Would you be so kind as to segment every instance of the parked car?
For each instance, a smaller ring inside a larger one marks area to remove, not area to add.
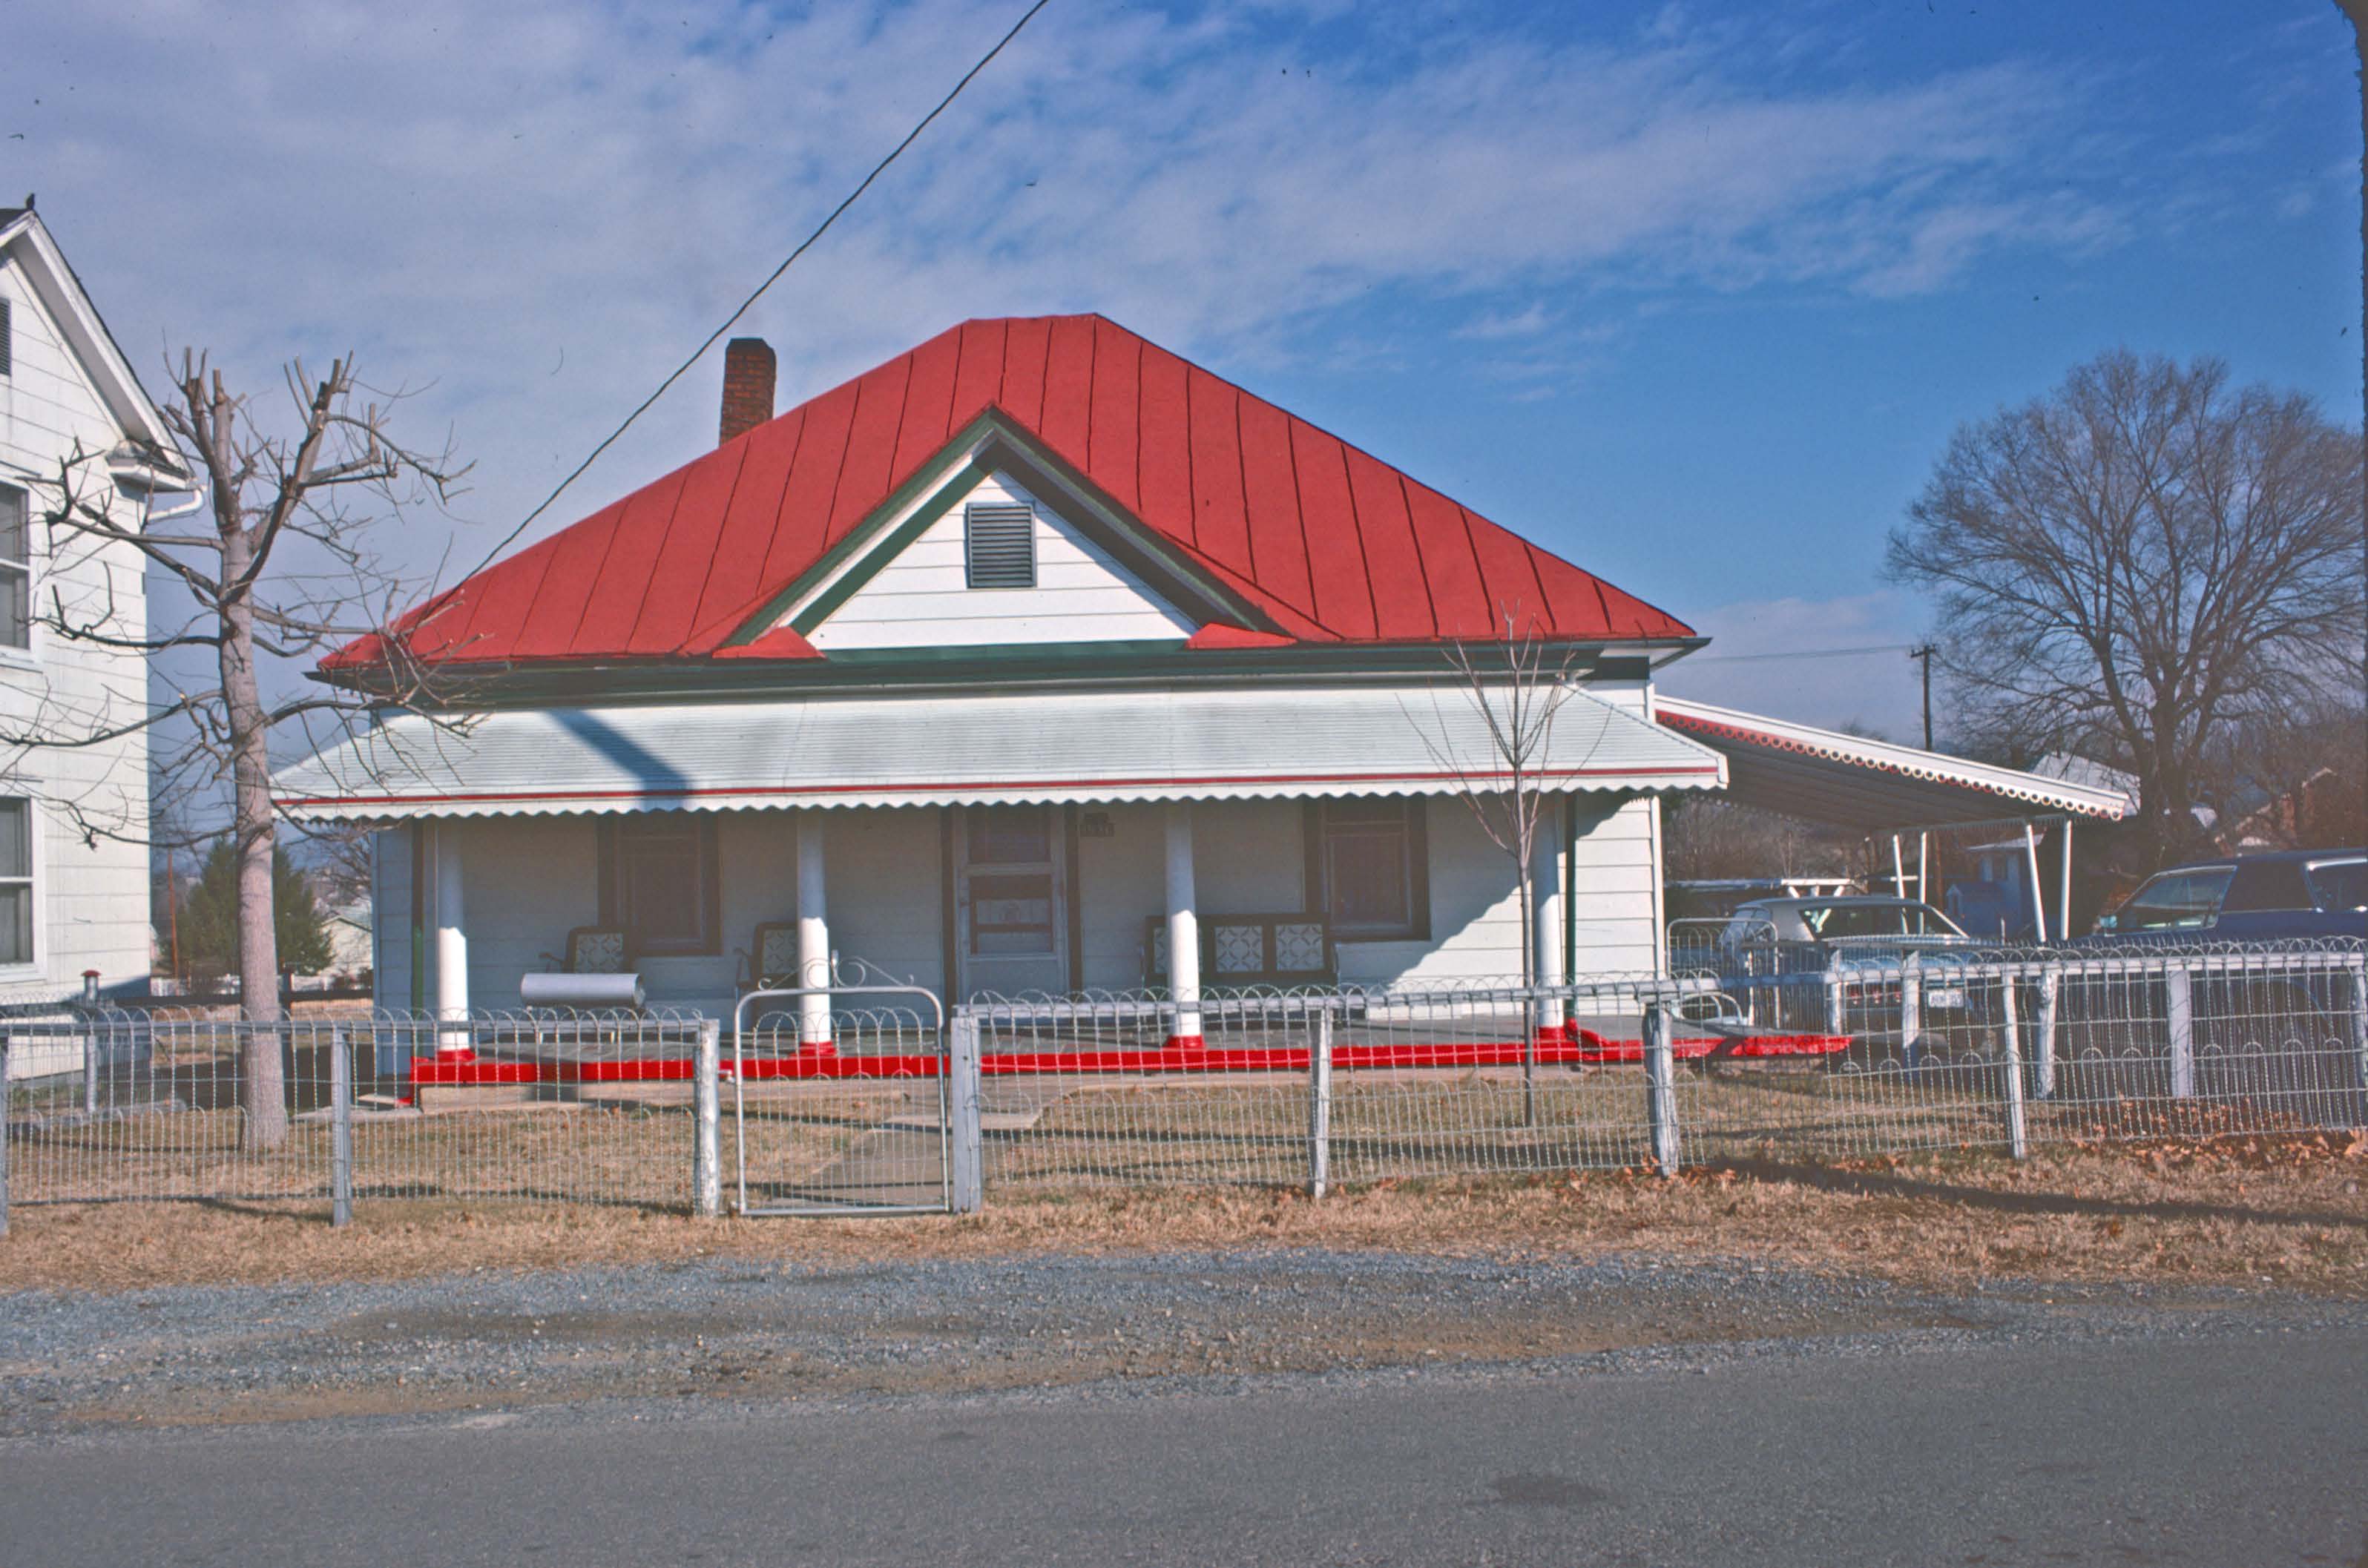
[[[1761,898],[1738,905],[1722,937],[1722,947],[1739,948],[1772,934],[1774,940],[1879,952],[1903,953],[1912,949],[1969,944],[1973,939],[1943,913],[1917,900],[1877,895],[1849,895],[1830,897]]]
[[[1793,990],[1815,977],[1809,993],[1791,999],[1796,1007],[1825,1009],[1824,976],[1831,970],[1877,971],[1845,983],[1845,1006],[1850,1014],[1899,1007],[1898,981],[1887,973],[1910,953],[1974,947],[1975,941],[1942,912],[1917,900],[1878,895],[1759,899],[1739,905],[1718,938],[1718,968],[1723,985],[1731,990],[1772,980]],[[1925,1008],[1940,1011],[1962,1010],[1969,1003],[1964,986],[1929,983],[1921,994]]]
[[[2368,937],[2368,850],[2352,848],[2250,853],[2202,860],[2164,870],[2142,884],[2117,910],[2101,917],[2082,945],[2124,946],[2192,939],[2260,941],[2319,937]]]

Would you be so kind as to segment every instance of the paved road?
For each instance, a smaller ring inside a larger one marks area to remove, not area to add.
[[[33,1565],[552,1562],[580,1568],[661,1562],[1549,1564],[2355,1564],[2368,1559],[2368,1334],[2344,1329],[1895,1348],[1794,1346],[1645,1371],[1605,1373],[1566,1366],[1251,1380],[1223,1394],[1160,1380],[1062,1392],[740,1407],[650,1402],[410,1422],[319,1423],[0,1444],[0,1563]]]

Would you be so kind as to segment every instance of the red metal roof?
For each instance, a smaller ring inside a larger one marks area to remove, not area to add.
[[[968,321],[739,437],[552,536],[491,565],[398,622],[423,660],[472,662],[704,658],[817,562],[970,422],[991,406],[1026,429],[1178,553],[1264,613],[1291,638],[1309,642],[1415,642],[1502,636],[1502,605],[1573,640],[1691,638],[1688,625],[1530,543],[1362,451],[1099,315]],[[333,653],[330,666],[373,662],[374,638]]]

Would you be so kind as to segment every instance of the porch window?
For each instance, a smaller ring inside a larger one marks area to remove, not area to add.
[[[29,510],[26,491],[0,484],[0,646],[20,649],[29,648],[30,600],[30,540]]]
[[[682,812],[604,821],[600,825],[600,897],[602,924],[626,932],[628,952],[635,957],[713,955],[719,952],[719,877],[715,823],[709,817]]]
[[[976,806],[968,808],[965,826],[968,844],[970,914],[969,951],[977,956],[1052,955],[1055,948],[1052,821],[1051,809],[1040,806]]]
[[[1311,803],[1306,814],[1309,905],[1323,911],[1336,937],[1354,940],[1428,939],[1429,924],[1424,801],[1415,799],[1329,801]]]
[[[31,803],[26,797],[0,798],[0,964],[28,964],[34,961]]]

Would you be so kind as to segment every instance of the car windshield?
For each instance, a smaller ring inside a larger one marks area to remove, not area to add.
[[[2368,910],[2368,858],[2314,863],[2307,868],[2306,878],[2317,908],[2325,912]]]
[[[2213,920],[2234,875],[2234,868],[2223,866],[2162,872],[2141,886],[2114,915],[2114,928],[2121,930],[2155,930],[2201,926]]]
[[[1907,906],[1896,904],[1841,904],[1803,905],[1799,914],[1813,936],[1822,939],[1830,939],[1902,936],[1908,931]]]

